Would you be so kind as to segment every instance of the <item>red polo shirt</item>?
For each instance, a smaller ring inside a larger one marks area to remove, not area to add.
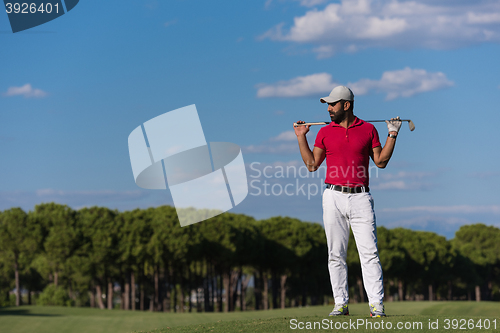
[[[326,151],[326,157],[327,169],[325,183],[346,186],[369,186],[369,165],[370,151],[376,147],[381,146],[377,130],[373,125],[355,117],[353,124],[347,128],[347,129],[333,122],[319,130],[314,146],[322,149]]]

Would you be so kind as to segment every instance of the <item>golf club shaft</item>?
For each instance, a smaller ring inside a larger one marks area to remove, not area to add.
[[[366,122],[384,122],[387,120],[363,120]],[[404,121],[409,122],[412,120],[408,119],[399,119],[400,121]],[[390,121],[389,119],[388,121]]]
[[[318,125],[327,125],[331,123],[329,122],[310,122],[308,123],[300,124],[294,123],[294,127],[299,126]],[[400,121],[405,121],[409,123],[410,129],[412,132],[415,128],[415,127],[411,119],[400,119]],[[384,122],[387,120],[368,120],[365,122]]]

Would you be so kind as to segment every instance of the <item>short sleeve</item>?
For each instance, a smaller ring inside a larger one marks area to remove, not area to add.
[[[324,131],[322,127],[318,133],[316,137],[316,138],[315,142],[314,147],[317,147],[321,149],[326,150],[325,146],[323,142],[324,136]]]
[[[379,141],[379,136],[378,132],[374,126],[372,128],[372,148],[374,148],[380,146],[381,146],[380,139]]]

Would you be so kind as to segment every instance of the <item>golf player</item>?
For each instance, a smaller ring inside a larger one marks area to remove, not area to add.
[[[346,258],[350,227],[353,232],[360,258],[364,286],[369,300],[370,316],[375,317],[385,317],[383,301],[384,295],[382,269],[378,252],[376,222],[373,199],[369,191],[369,158],[371,157],[377,167],[385,168],[389,161],[393,152],[401,121],[397,118],[386,121],[389,133],[383,149],[380,142],[378,133],[373,125],[358,118],[353,113],[354,95],[350,89],[344,86],[336,86],[328,96],[320,99],[321,103],[327,103],[332,123],[321,128],[317,135],[313,151],[309,148],[306,136],[309,130],[310,125],[294,126],[302,158],[309,171],[316,171],[326,158],[327,167],[325,183],[326,187],[323,193],[323,217],[328,249],[328,266],[335,304],[330,316],[348,315],[348,283]],[[299,125],[305,122],[299,121]]]

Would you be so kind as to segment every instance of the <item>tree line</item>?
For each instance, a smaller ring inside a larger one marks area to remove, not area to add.
[[[169,206],[120,212],[103,207],[93,207],[74,210],[67,206],[54,203],[43,203],[27,213],[20,208],[13,208],[0,212],[0,306],[28,304],[86,306],[98,308],[176,312],[192,311],[227,312],[325,304],[333,301],[328,273],[326,239],[322,225],[287,217],[276,217],[260,220],[241,214],[225,213],[203,222],[181,228],[174,208]],[[431,232],[417,231],[401,228],[378,228],[378,246],[384,274],[386,301],[407,300],[500,300],[500,229],[482,224],[462,226],[451,240]],[[348,249],[348,264],[351,301],[366,302],[357,250],[351,233]],[[188,214],[201,214],[192,208]]]

